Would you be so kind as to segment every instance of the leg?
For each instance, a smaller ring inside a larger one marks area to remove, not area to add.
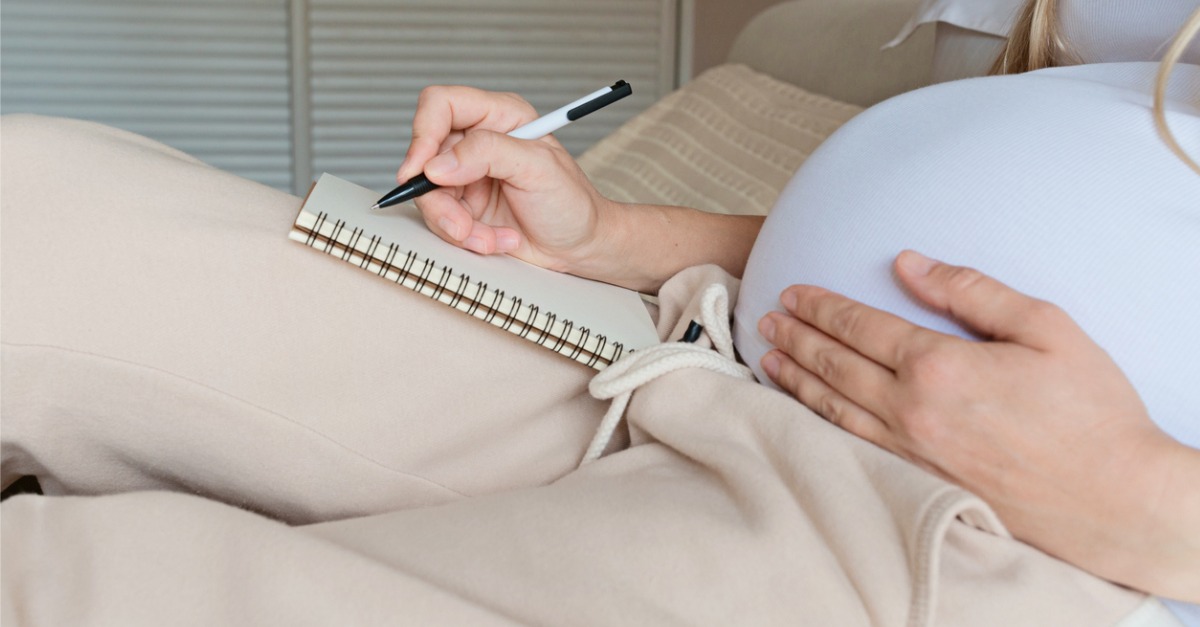
[[[35,474],[50,494],[87,494],[148,489],[184,490],[239,504],[296,523],[381,511],[554,480],[575,465],[604,409],[584,389],[591,371],[343,264],[332,261],[285,238],[299,199],[219,171],[146,139],[90,123],[9,115],[3,121],[2,342],[3,478],[5,485],[20,475]]]
[[[180,494],[146,493],[79,499],[20,497],[3,505],[4,613],[46,623],[157,624],[187,620],[202,625],[246,622],[338,624],[462,624],[907,625],[1109,625],[1135,608],[1142,596],[1097,579],[1017,542],[975,527],[997,529],[980,500],[883,451],[834,428],[782,394],[700,370],[667,375],[638,392],[628,414],[646,442],[602,459],[547,486],[516,490],[451,503],[301,527],[287,527],[234,508]]]

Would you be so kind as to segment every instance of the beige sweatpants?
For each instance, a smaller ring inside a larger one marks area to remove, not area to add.
[[[632,446],[573,471],[605,408],[585,392],[592,371],[286,240],[299,200],[217,170],[149,140],[89,123],[21,116],[5,118],[0,129],[2,407],[0,417],[3,483],[35,474],[48,495],[12,497],[2,505],[3,624],[531,624],[1096,625],[1116,623],[1144,599],[1012,540],[979,499],[831,426],[791,399],[759,385],[696,369],[669,374],[639,389],[627,413]],[[665,338],[683,325],[700,289],[712,281],[734,282],[711,269],[692,269],[664,288],[661,329]]]

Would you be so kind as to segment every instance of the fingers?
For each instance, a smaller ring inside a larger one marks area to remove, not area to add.
[[[893,437],[885,423],[829,386],[818,377],[792,360],[790,355],[779,350],[773,350],[763,357],[761,364],[763,368],[776,384],[796,397],[800,402],[836,426],[883,448],[894,451]]]
[[[444,188],[427,193],[415,201],[430,229],[448,242],[481,254],[510,253],[520,248],[521,238],[517,231],[502,225],[489,225],[479,220],[484,207],[491,203],[497,191],[491,178],[519,188],[528,188],[545,179],[547,172],[553,170],[557,157],[549,153],[554,149],[545,144],[515,139],[496,132],[477,130],[470,132],[447,152],[437,156],[426,164],[425,172],[429,179]],[[461,194],[446,188],[463,187]]]
[[[513,187],[527,191],[537,190],[553,178],[555,172],[561,172],[560,155],[556,154],[557,148],[540,142],[516,139],[497,132],[481,130],[472,130],[448,151],[437,156],[425,165],[425,174],[433,182],[444,187],[469,185],[486,177],[502,181]]]
[[[427,178],[442,187],[439,194],[430,193],[417,199],[416,204],[430,228],[448,241],[484,254],[505,252],[539,265],[559,267],[563,257],[591,239],[595,226],[596,203],[594,190],[569,154],[558,143],[517,139],[495,131],[475,129],[467,132],[461,141],[426,164],[424,170]]]
[[[833,390],[876,415],[885,416],[889,412],[895,378],[893,373],[840,341],[831,337],[795,318],[773,311],[760,321],[759,330],[766,339],[785,353],[795,364]]]
[[[425,164],[439,153],[455,131],[478,128],[506,133],[536,118],[536,112],[530,104],[514,94],[491,92],[463,86],[430,86],[421,91],[413,123],[413,137],[406,157],[397,174],[398,181],[403,182],[421,172]]]
[[[469,206],[452,191],[440,189],[429,192],[416,201],[430,230],[448,242],[480,254],[510,253],[518,249],[520,242],[520,236],[514,229],[501,226],[492,226],[476,220]]]
[[[439,143],[435,136],[427,135],[419,137],[414,135],[404,159],[397,173],[397,183],[404,183],[421,173],[426,163],[437,155],[447,150],[463,138],[464,133],[460,131],[451,131]]]
[[[911,251],[904,251],[897,258],[895,266],[898,276],[917,298],[938,310],[947,313],[983,336],[1000,341],[1009,341],[1039,349],[1049,349],[1064,338],[1080,333],[1079,329],[1061,309],[1047,302],[1025,295],[974,269],[942,263]]]
[[[797,285],[787,288],[781,295],[780,303],[797,318],[875,362],[894,371],[901,365],[904,356],[913,346],[926,340],[933,332],[915,325],[903,319],[821,288],[811,286]]]

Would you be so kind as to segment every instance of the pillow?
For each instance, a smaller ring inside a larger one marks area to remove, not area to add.
[[[964,29],[1006,39],[1025,0],[923,0],[914,15],[902,28],[900,32],[885,48],[897,46],[905,40],[922,24],[941,22],[952,24]]]
[[[687,206],[715,213],[766,215],[795,170],[821,142],[862,108],[808,92],[740,65],[729,64],[710,69],[629,121],[581,155],[578,162],[602,194],[619,201]]]
[[[1126,0],[1059,0],[1057,10],[1061,36],[1080,63],[1158,61],[1188,17],[1200,4],[1194,0],[1142,0],[1134,5]],[[1006,39],[1025,0],[923,0],[917,12],[886,47],[898,45],[922,24],[937,22],[947,23],[971,31]],[[1200,41],[1193,41],[1180,60],[1186,63],[1200,63]]]

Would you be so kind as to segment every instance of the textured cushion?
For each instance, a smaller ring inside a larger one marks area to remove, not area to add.
[[[812,92],[860,106],[870,106],[894,96],[929,84],[930,64],[934,49],[933,29],[922,29],[901,46],[884,51],[880,49],[913,14],[920,0],[792,0],[772,5],[755,16],[738,35],[729,53],[728,62],[739,63]]]
[[[689,206],[714,213],[765,215],[796,169],[821,142],[862,108],[810,93],[740,65],[724,65],[709,70],[638,115],[580,156],[579,163],[602,193],[618,201]]]

